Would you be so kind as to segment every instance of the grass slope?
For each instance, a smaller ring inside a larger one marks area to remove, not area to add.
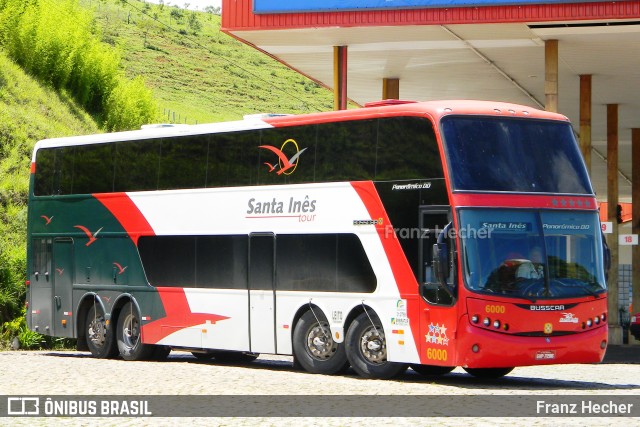
[[[26,198],[29,180],[31,152],[36,141],[45,138],[82,134],[97,133],[99,129],[94,120],[69,97],[45,87],[26,74],[0,51],[0,325],[18,314],[23,304],[26,247]]]
[[[100,3],[93,0],[81,0],[82,4],[93,7],[105,41],[119,47],[128,77],[142,75],[157,99],[163,121],[173,121],[173,112],[176,112],[175,121],[194,123],[241,119],[244,114],[271,112],[294,114],[329,110],[333,109],[333,96],[331,92],[262,53],[220,32],[220,16],[204,12],[185,11],[174,6],[157,6],[135,0]]]

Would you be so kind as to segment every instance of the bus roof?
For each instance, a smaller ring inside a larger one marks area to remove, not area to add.
[[[245,120],[196,125],[164,126],[145,126],[140,130],[47,139],[38,142],[35,147],[32,159],[35,163],[35,156],[38,149],[42,148],[104,143],[120,141],[150,139],[155,138],[229,132],[267,128],[364,119],[388,116],[409,115],[418,116],[423,115],[432,117],[436,121],[447,115],[472,115],[522,117],[564,121],[568,121],[566,116],[536,109],[528,106],[499,102],[471,100],[450,100],[421,102],[389,100],[369,104],[366,108],[314,113],[299,115],[256,115],[246,116]]]

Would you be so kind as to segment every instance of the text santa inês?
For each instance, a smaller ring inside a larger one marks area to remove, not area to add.
[[[302,200],[297,200],[293,197],[291,197],[285,201],[279,200],[274,197],[269,201],[258,201],[254,198],[249,199],[248,204],[247,214],[282,214],[286,213],[290,214],[311,213],[316,210],[316,200],[310,200],[308,195]]]

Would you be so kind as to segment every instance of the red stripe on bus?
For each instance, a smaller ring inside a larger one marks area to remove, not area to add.
[[[369,214],[370,218],[377,220],[382,218],[382,223],[375,226],[391,268],[393,274],[401,297],[407,301],[407,313],[412,325],[411,330],[418,352],[420,348],[419,303],[417,296],[418,285],[412,270],[405,256],[399,241],[395,234],[391,228],[387,231],[388,227],[392,227],[390,221],[373,183],[369,182],[352,182],[351,184],[364,204]]]
[[[229,317],[208,313],[192,313],[183,288],[166,288],[158,287],[157,290],[162,302],[163,307],[166,313],[165,317],[155,320],[142,326],[142,338],[144,343],[150,344],[154,344],[171,334],[185,328],[192,327],[197,325],[204,324],[209,320],[212,325],[219,321],[229,319]]]
[[[37,163],[33,162],[31,164],[30,172],[31,174],[35,174],[36,170],[36,164]]]
[[[140,235],[155,235],[154,231],[144,216],[135,204],[126,193],[93,194],[93,196],[103,204],[120,223],[136,246]]]
[[[457,193],[452,196],[453,205],[457,207],[474,206],[507,208],[508,207],[537,208],[574,209],[596,210],[598,206],[596,200],[593,196],[576,196],[554,195],[507,194],[489,194],[475,193],[471,194],[463,193]]]

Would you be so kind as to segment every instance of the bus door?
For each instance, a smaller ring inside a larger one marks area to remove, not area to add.
[[[438,241],[439,234],[446,233],[445,228],[452,220],[449,206],[431,206],[421,207],[419,221],[421,232],[419,251],[421,264],[421,273],[420,293],[423,300],[427,304],[422,312],[423,317],[420,322],[421,333],[426,339],[421,344],[421,352],[423,363],[433,365],[449,365],[455,361],[455,344],[454,340],[457,327],[457,319],[455,301],[445,287],[439,282],[434,270],[433,247]],[[452,267],[449,271],[447,283],[452,284],[455,279]],[[451,250],[454,239],[443,239],[446,234],[440,239],[442,243],[447,243]]]
[[[53,263],[54,269],[51,273],[53,285],[53,321],[55,336],[72,338],[74,336],[73,317],[72,289],[74,272],[73,267],[73,240],[69,238],[56,238],[53,243]]]
[[[274,285],[275,273],[275,236],[270,233],[255,233],[250,235],[249,246],[249,309],[250,331],[250,351],[257,353],[276,353],[275,340],[275,289]]]
[[[32,241],[31,247],[32,253],[32,269],[30,279],[30,292],[29,290],[30,299],[28,308],[31,320],[30,325],[31,329],[42,334],[49,335],[53,335],[52,324],[53,315],[52,312],[52,300],[53,296],[52,291],[52,245],[53,240],[50,238],[37,238]]]
[[[447,206],[424,206],[420,208],[419,225],[421,233],[419,243],[420,275],[421,283],[438,283],[433,274],[432,264],[433,260],[432,257],[433,245],[436,244],[439,235],[450,221],[450,208]]]

